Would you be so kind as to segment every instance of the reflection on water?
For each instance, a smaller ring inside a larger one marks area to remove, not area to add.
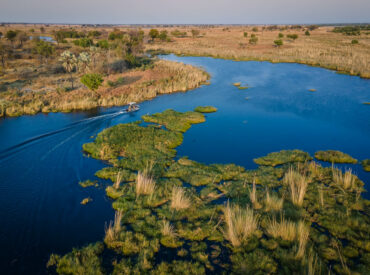
[[[184,142],[178,149],[178,155],[186,155],[195,160],[207,163],[235,163],[250,168],[254,168],[253,158],[282,149],[301,149],[311,153],[323,149],[334,149],[343,151],[358,159],[370,158],[370,107],[361,103],[370,100],[370,81],[354,77],[339,75],[331,71],[295,64],[273,64],[266,62],[237,62],[197,57],[178,57],[170,55],[163,58],[202,66],[212,75],[211,84],[189,92],[162,96],[141,104],[141,110],[133,114],[124,114],[121,107],[105,109],[96,109],[86,112],[45,114],[0,120],[0,219],[2,223],[0,229],[1,259],[0,265],[3,273],[42,274],[50,252],[65,253],[73,247],[103,239],[104,224],[112,218],[111,204],[104,195],[104,187],[82,189],[77,182],[93,178],[93,174],[107,164],[82,156],[82,144],[88,142],[106,127],[139,119],[142,114],[158,112],[171,108],[181,111],[186,111],[200,105],[215,105],[219,111],[208,116],[206,123],[195,125],[185,134]],[[368,186],[370,180],[369,173],[364,173],[358,164],[353,169]],[[232,82],[239,82],[252,88],[239,91]],[[80,201],[86,197],[91,197],[93,202],[82,207]],[[307,90],[316,89],[316,93]]]

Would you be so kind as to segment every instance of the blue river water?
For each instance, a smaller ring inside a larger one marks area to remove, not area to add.
[[[160,112],[170,108],[180,111],[188,111],[200,105],[212,105],[218,108],[218,112],[208,115],[205,123],[194,125],[185,135],[184,142],[178,149],[178,154],[203,163],[235,163],[248,168],[256,168],[253,159],[281,149],[301,149],[313,155],[315,151],[330,149],[343,151],[360,160],[370,158],[370,106],[362,103],[370,101],[370,81],[356,77],[338,74],[332,71],[298,64],[272,64],[268,62],[240,62],[201,57],[180,57],[169,55],[162,58],[203,67],[211,74],[211,84],[188,92],[160,96],[150,101],[141,103],[141,110],[134,114],[121,114],[122,107],[102,108],[85,112],[40,114],[0,120],[0,248],[0,274],[43,274],[50,253],[66,253],[74,247],[101,240],[104,234],[104,226],[114,215],[109,199],[104,196],[104,185],[98,188],[81,188],[77,182],[94,178],[93,174],[107,164],[83,155],[82,144],[89,142],[103,129],[121,123],[139,120],[142,114]],[[356,175],[365,182],[366,188],[370,188],[370,174],[363,171],[360,165],[341,165],[342,169],[351,168]],[[233,86],[233,82],[240,82],[250,89],[240,90]],[[80,204],[81,199],[91,197],[94,201],[84,206]],[[363,197],[370,198],[366,192]],[[313,93],[308,89],[317,89]]]

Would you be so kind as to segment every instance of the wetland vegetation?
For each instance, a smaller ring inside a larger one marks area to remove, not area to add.
[[[110,164],[95,174],[98,178],[111,180],[106,189],[116,213],[114,220],[107,224],[104,240],[81,248],[76,248],[64,256],[52,254],[47,267],[61,274],[204,274],[208,273],[307,274],[365,274],[370,268],[370,242],[369,221],[370,202],[361,196],[365,184],[348,170],[344,173],[335,167],[323,167],[307,153],[299,150],[282,150],[254,160],[259,166],[252,171],[233,164],[217,164],[205,165],[176,154],[176,147],[183,142],[183,134],[194,124],[206,122],[201,112],[179,112],[168,110],[161,113],[143,116],[142,121],[116,125],[99,133],[93,142],[84,144],[83,149],[90,156]],[[343,154],[330,152],[330,160]]]

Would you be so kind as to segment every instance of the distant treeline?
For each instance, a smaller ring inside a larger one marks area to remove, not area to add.
[[[354,25],[352,26],[347,26],[335,27],[333,30],[333,32],[337,33],[341,33],[345,35],[360,35],[361,33],[361,31],[370,31],[370,25]]]

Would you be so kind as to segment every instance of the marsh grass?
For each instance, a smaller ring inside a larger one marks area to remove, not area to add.
[[[136,193],[137,197],[141,195],[151,195],[154,193],[156,184],[154,179],[151,173],[153,167],[153,163],[147,165],[147,166],[143,171],[139,171],[137,176],[136,183]]]
[[[271,236],[275,238],[280,238],[287,241],[292,241],[296,240],[297,236],[297,227],[296,223],[292,221],[286,220],[284,216],[282,215],[279,223],[276,219],[276,217],[274,217],[267,222],[267,233]]]
[[[176,237],[176,232],[175,234],[174,226],[170,224],[170,222],[166,220],[162,220],[161,227],[161,232],[163,236]]]
[[[105,232],[105,241],[108,243],[113,241],[116,239],[117,235],[121,230],[121,222],[123,215],[123,213],[119,211],[116,211],[114,221],[110,221],[108,228],[106,225]]]
[[[229,240],[234,247],[238,247],[244,242],[257,230],[258,226],[258,216],[254,214],[254,211],[248,207],[242,208],[238,205],[232,206],[228,202],[224,210],[224,217],[226,225],[226,229],[224,231],[224,235],[227,240]]]
[[[122,171],[120,171],[117,173],[116,180],[114,183],[114,188],[117,189],[119,188],[123,178],[123,174]]]
[[[268,190],[266,193],[266,197],[264,202],[266,211],[279,211],[281,210],[283,206],[284,200],[283,198],[279,198],[276,194],[272,194],[272,196]]]
[[[352,174],[352,170],[350,169],[346,170],[345,173],[342,173],[339,169],[332,167],[332,169],[333,181],[338,185],[342,187],[347,190],[352,190],[356,188],[355,184],[356,180],[356,177]]]
[[[191,201],[189,197],[186,194],[184,189],[180,187],[175,186],[172,190],[172,194],[170,207],[173,209],[177,210],[181,210],[189,208],[191,205]]]
[[[254,177],[252,187],[252,191],[250,191],[250,199],[252,203],[254,209],[260,209],[261,207],[261,206],[258,201],[257,191],[256,186],[255,178]]]
[[[310,229],[308,225],[304,224],[306,223],[302,221],[299,221],[297,225],[297,230],[298,246],[298,250],[296,256],[297,258],[301,258],[304,256],[306,247],[309,237],[309,233]]]
[[[305,194],[306,194],[307,189],[309,181],[309,180],[306,176],[301,174],[296,170],[294,170],[291,166],[288,171],[288,172],[285,173],[283,181],[288,186],[291,197],[293,204],[298,206],[302,206]]]

